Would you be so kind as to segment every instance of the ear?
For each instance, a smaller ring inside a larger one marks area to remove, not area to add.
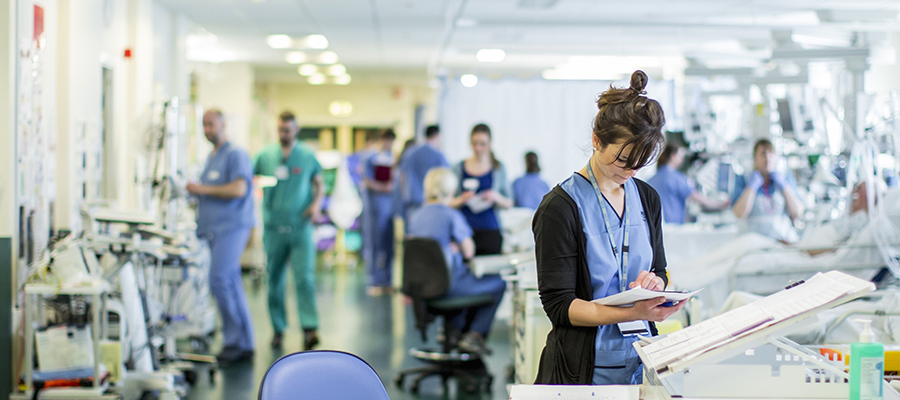
[[[599,151],[601,149],[601,145],[597,136],[597,135],[592,133],[591,135],[592,139],[592,146],[595,151]]]

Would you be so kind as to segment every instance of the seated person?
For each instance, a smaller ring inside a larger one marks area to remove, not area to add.
[[[492,325],[495,313],[505,291],[505,283],[499,275],[486,275],[477,279],[463,261],[474,257],[475,247],[472,237],[473,232],[460,211],[449,206],[449,202],[453,199],[458,183],[454,174],[448,168],[439,167],[430,170],[425,177],[424,188],[426,203],[410,215],[407,232],[409,236],[434,238],[442,247],[451,272],[451,286],[446,297],[453,297],[490,294],[496,299],[492,304],[468,310],[474,313],[469,331],[463,333],[457,347],[465,351],[477,353],[489,353],[484,342]],[[460,332],[464,327],[466,315],[460,315],[451,322]]]
[[[898,198],[900,191],[892,190],[879,203],[889,208],[883,210],[888,218],[880,218],[868,222],[868,206],[866,184],[860,183],[855,186],[851,194],[851,206],[847,215],[811,229],[803,240],[793,245],[787,245],[774,239],[755,233],[746,233],[716,248],[707,254],[689,261],[670,265],[671,283],[679,288],[692,290],[705,287],[705,299],[710,301],[710,306],[718,307],[731,290],[743,290],[759,294],[770,294],[782,288],[790,280],[808,279],[816,271],[840,270],[863,279],[870,279],[885,264],[884,256],[872,236],[881,230],[880,222],[890,223],[900,216]],[[733,282],[734,287],[724,283],[733,271],[741,276]],[[881,192],[882,184],[876,184],[876,193]]]

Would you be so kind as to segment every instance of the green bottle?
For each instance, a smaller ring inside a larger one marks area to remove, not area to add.
[[[874,334],[870,328],[871,320],[856,320],[864,324],[864,328],[860,336],[859,343],[851,343],[850,358],[850,400],[883,400],[884,371],[884,348],[882,344],[874,342]]]

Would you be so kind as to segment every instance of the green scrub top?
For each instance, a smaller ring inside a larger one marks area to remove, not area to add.
[[[296,226],[309,222],[303,214],[314,200],[311,180],[322,173],[322,168],[315,156],[313,150],[298,141],[292,150],[288,158],[284,159],[280,144],[275,144],[265,147],[257,156],[254,168],[254,175],[271,176],[278,178],[275,186],[263,188],[264,195],[262,204],[264,227]]]

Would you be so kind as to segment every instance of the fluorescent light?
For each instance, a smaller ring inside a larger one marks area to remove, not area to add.
[[[480,49],[476,54],[476,59],[481,62],[498,62],[502,61],[505,57],[505,52],[500,49]]]
[[[338,76],[337,75],[334,79],[334,83],[338,85],[346,85],[350,83],[351,81],[351,76],[346,74]]]
[[[478,77],[472,74],[465,74],[460,77],[460,83],[465,87],[471,88],[472,87],[476,86],[478,82]]]
[[[325,49],[329,47],[329,43],[326,37],[322,35],[318,34],[314,34],[308,36],[304,38],[304,43],[305,47],[313,49]]]
[[[348,101],[344,100],[335,100],[330,103],[329,107],[329,111],[331,115],[338,117],[339,116],[348,116],[352,113],[353,109],[352,103]]]
[[[290,64],[301,64],[307,60],[307,55],[300,51],[293,51],[287,53],[285,57],[286,62]]]
[[[319,85],[325,83],[326,78],[324,74],[318,73],[316,73],[311,75],[307,78],[307,82],[312,85]]]
[[[271,48],[278,49],[283,49],[292,47],[293,40],[288,36],[283,34],[267,35],[266,42]]]
[[[336,53],[331,51],[326,51],[319,54],[318,59],[318,63],[323,64],[336,64],[338,61],[338,57]]]
[[[346,68],[344,65],[340,64],[336,64],[327,68],[327,74],[332,76],[336,76],[345,75],[346,73]]]
[[[314,65],[310,64],[303,64],[298,67],[298,73],[302,76],[309,76],[317,73],[318,71],[318,67]]]

